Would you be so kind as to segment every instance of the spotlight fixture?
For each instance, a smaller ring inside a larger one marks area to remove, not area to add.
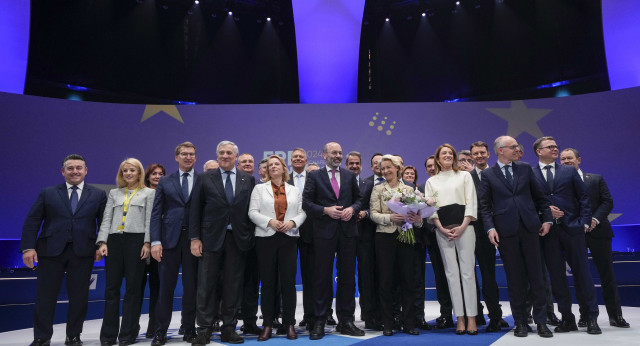
[[[194,4],[195,2],[195,5],[197,5],[199,4],[199,0],[195,0]]]
[[[266,18],[267,21],[271,21],[271,18],[269,17]]]
[[[422,17],[426,17],[426,13],[424,11],[421,15]]]
[[[228,13],[229,16],[232,16],[233,14],[232,10],[231,12],[230,10]]]
[[[461,2],[460,1],[456,1],[455,5],[456,3],[456,6],[460,6],[461,4]]]
[[[385,22],[389,22],[390,20],[391,19],[387,17],[386,19],[385,17]]]

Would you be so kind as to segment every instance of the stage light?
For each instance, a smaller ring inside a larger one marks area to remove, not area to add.
[[[390,20],[391,19],[387,17],[386,19],[385,17],[385,22],[389,22]]]
[[[420,15],[422,15],[422,17],[426,17],[426,13],[424,12]]]
[[[460,1],[456,1],[455,5],[456,3],[456,6],[460,6],[461,4],[461,2]]]
[[[231,12],[230,10],[228,13],[229,16],[232,16],[233,14],[232,10]]]
[[[269,17],[266,18],[267,21],[271,21],[271,18]]]
[[[199,1],[197,0],[195,0],[194,4],[195,2],[195,5],[197,5],[199,4]]]

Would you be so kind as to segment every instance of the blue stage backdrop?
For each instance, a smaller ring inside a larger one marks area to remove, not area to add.
[[[637,154],[640,143],[638,110],[640,106],[640,88],[569,97],[520,101],[451,103],[320,104],[296,105],[187,105],[179,106],[91,103],[0,93],[0,106],[3,112],[3,124],[0,139],[5,159],[1,182],[3,196],[0,202],[0,239],[19,239],[26,214],[41,188],[63,182],[60,171],[62,158],[71,152],[84,155],[88,163],[87,183],[113,185],[120,161],[128,157],[137,157],[145,166],[155,162],[162,163],[171,172],[177,169],[173,154],[176,144],[189,140],[198,147],[197,170],[206,161],[215,157],[215,145],[222,140],[231,140],[237,143],[241,153],[250,153],[258,160],[274,153],[288,158],[293,147],[302,147],[307,150],[310,162],[324,163],[321,155],[323,145],[330,140],[341,142],[344,153],[357,149],[363,156],[364,176],[370,176],[369,159],[374,152],[401,154],[406,163],[419,167],[419,182],[424,183],[426,176],[422,163],[442,143],[449,142],[457,149],[468,149],[471,142],[482,140],[492,145],[494,138],[504,134],[513,135],[525,148],[524,162],[538,162],[531,147],[535,139],[543,135],[555,137],[561,148],[574,147],[582,153],[584,171],[603,174],[614,197],[614,225],[640,225],[638,184],[636,175],[640,170]],[[615,249],[621,251],[638,248],[636,239],[622,239],[619,233],[614,242]],[[496,162],[494,153],[489,163]]]

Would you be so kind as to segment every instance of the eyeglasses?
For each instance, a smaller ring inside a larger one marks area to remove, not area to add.
[[[194,153],[189,153],[181,152],[179,155],[182,157],[194,157],[197,155]]]
[[[556,145],[549,145],[549,146],[537,148],[540,149],[546,149],[553,150],[558,149],[558,146]]]
[[[464,158],[460,158],[459,160],[458,158],[458,161],[463,162],[467,162],[473,164],[474,161],[471,159]]]
[[[499,148],[508,148],[512,150],[515,150],[519,148],[520,147],[516,144],[509,146],[503,146]]]

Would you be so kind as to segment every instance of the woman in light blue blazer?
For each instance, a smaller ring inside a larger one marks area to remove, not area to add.
[[[106,278],[104,315],[100,336],[101,345],[115,345],[117,338],[120,346],[134,344],[139,331],[140,306],[142,297],[140,288],[142,284],[146,260],[150,253],[150,240],[149,227],[152,208],[155,194],[155,190],[145,187],[144,182],[145,175],[142,164],[136,159],[130,158],[123,161],[120,165],[116,179],[118,188],[110,190],[96,244],[100,245],[97,251],[98,257],[105,256]],[[127,280],[122,309],[122,321],[119,326],[120,291],[123,278]]]
[[[302,196],[300,191],[294,186],[287,183],[289,176],[284,160],[280,156],[272,155],[267,162],[267,181],[254,187],[251,197],[249,208],[249,217],[255,225],[256,247],[256,252],[259,259],[258,266],[262,287],[261,307],[264,318],[263,330],[257,341],[266,341],[272,336],[272,325],[275,316],[276,284],[278,274],[281,284],[283,315],[283,323],[287,339],[297,339],[297,334],[294,327],[295,323],[296,291],[295,282],[297,267],[297,240],[299,236],[299,227],[306,220],[306,215],[302,208]]]

